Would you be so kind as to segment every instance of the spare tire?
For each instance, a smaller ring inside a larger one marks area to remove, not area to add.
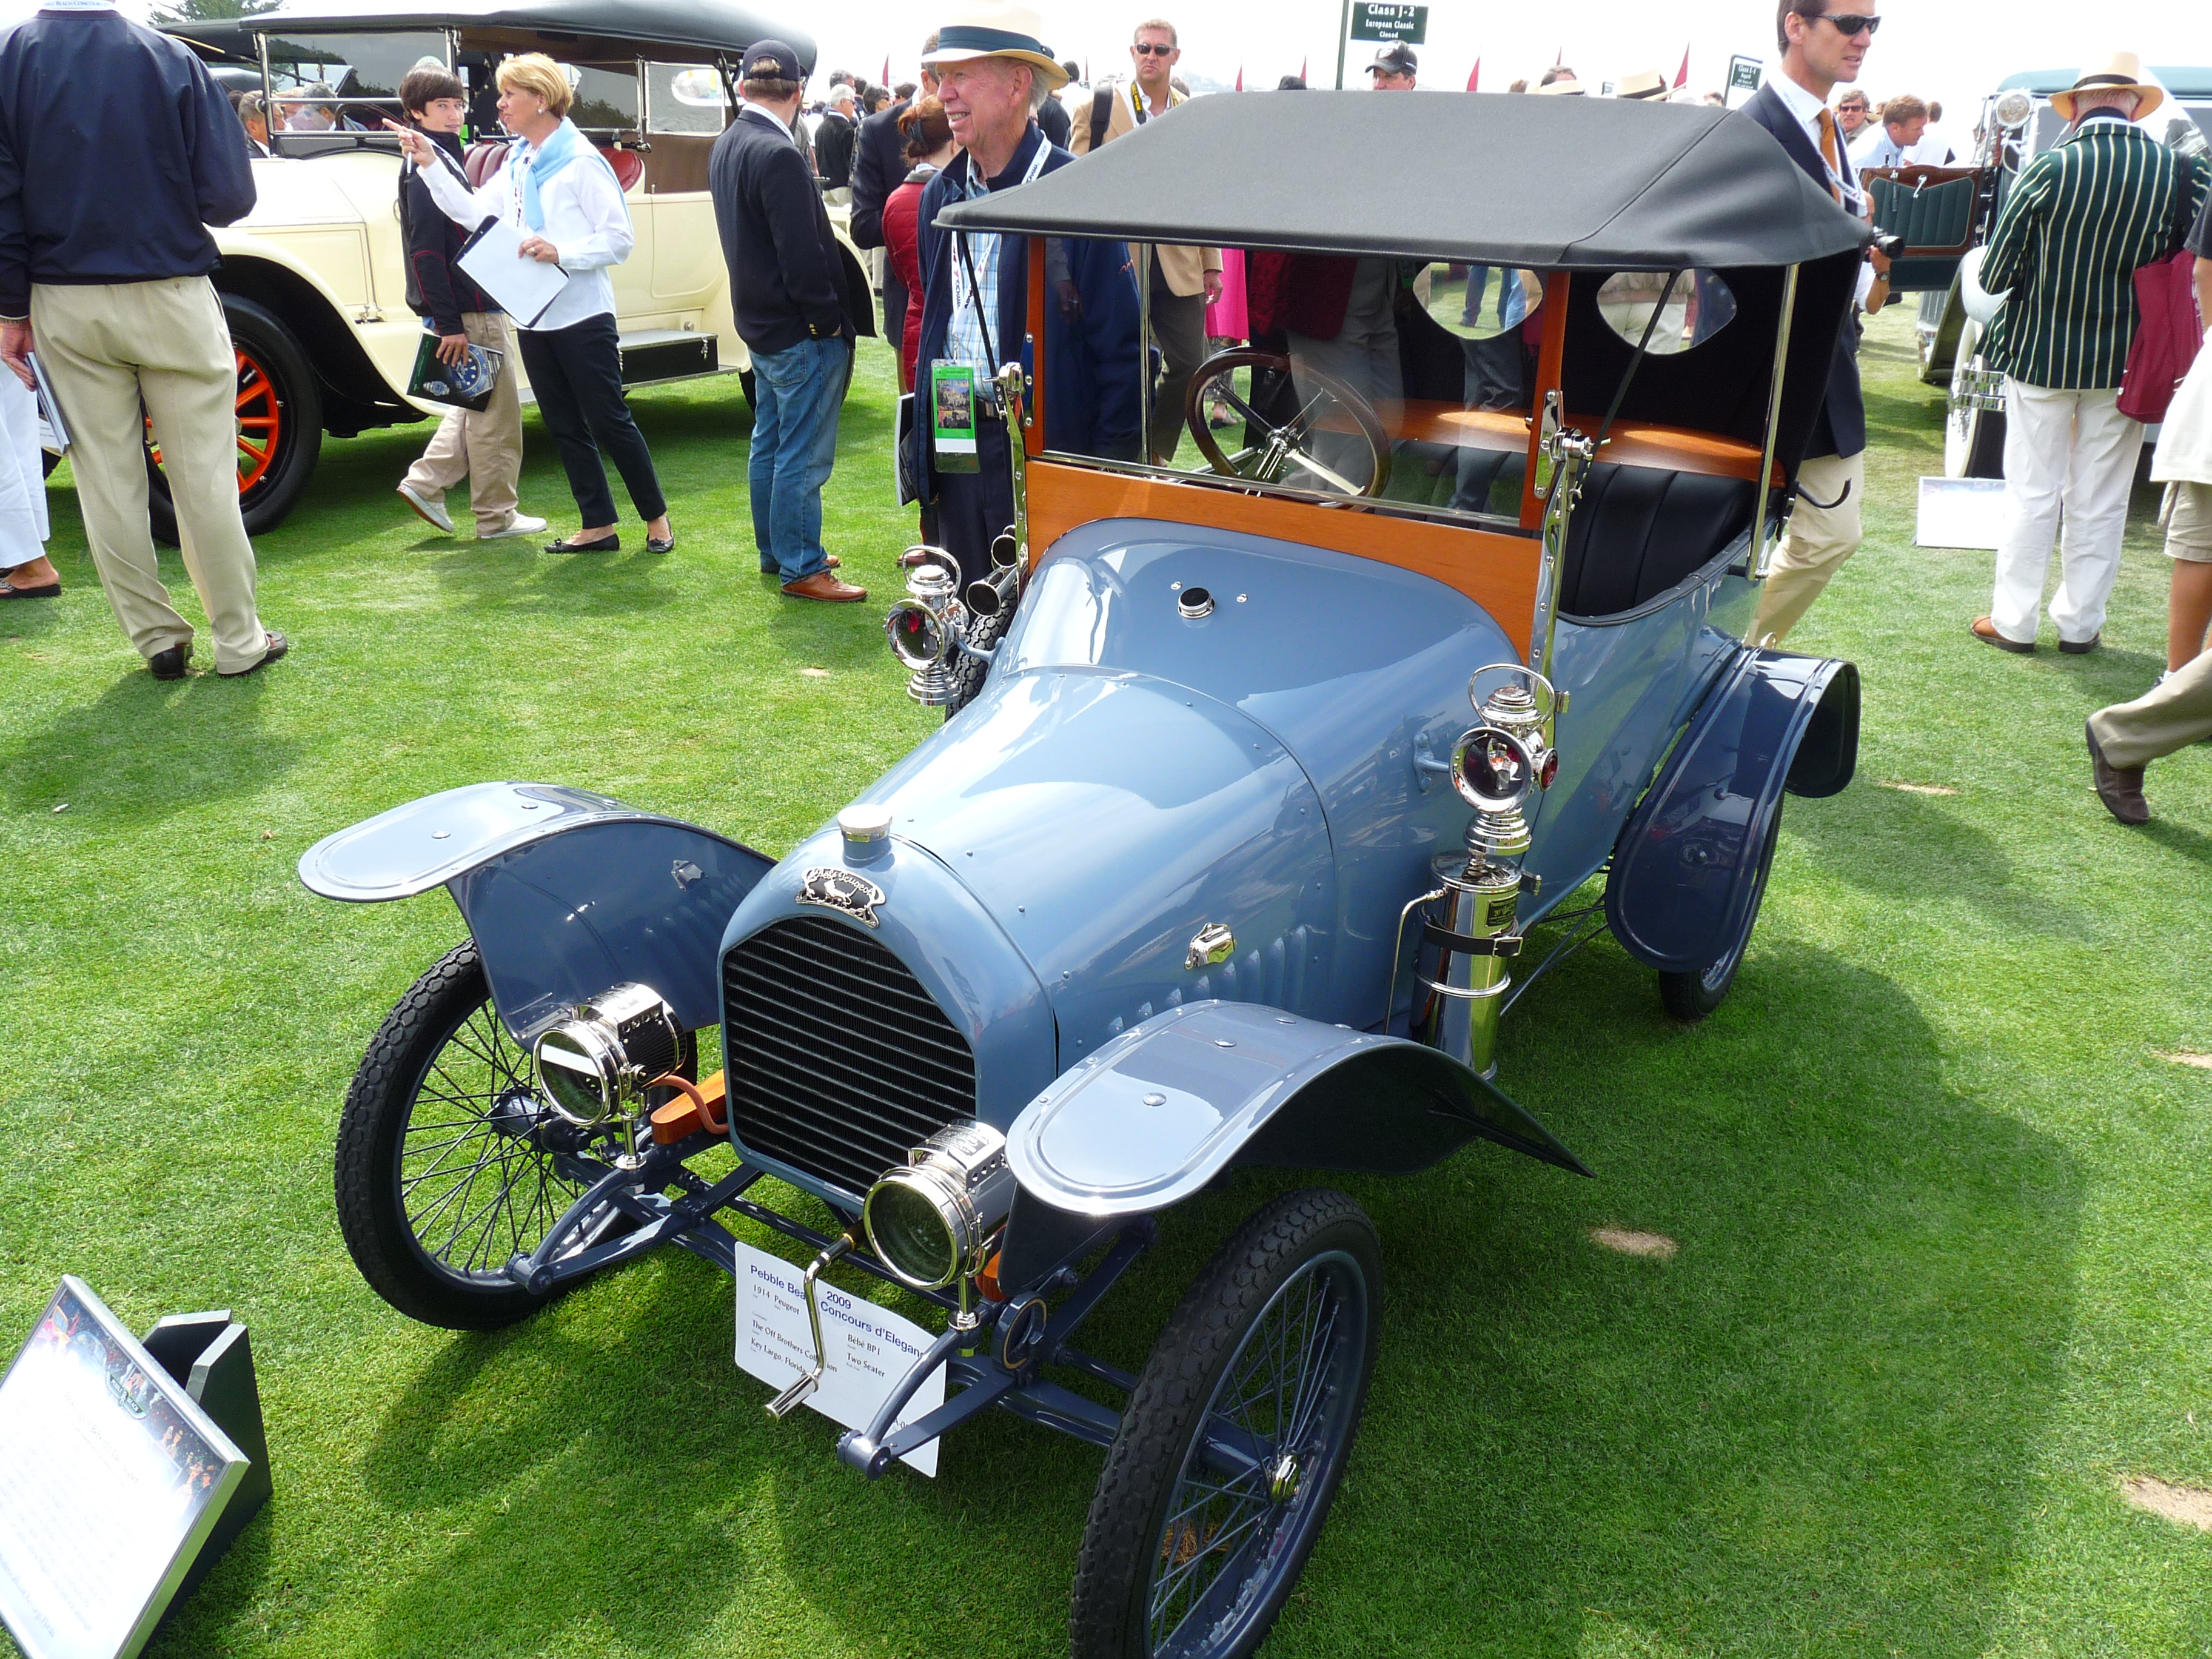
[[[262,533],[281,524],[303,495],[317,464],[323,435],[321,386],[302,348],[283,320],[264,307],[237,295],[223,295],[222,303],[237,361],[238,477],[242,515],[248,535]],[[172,546],[178,543],[175,510],[149,422],[147,458],[149,477],[149,513],[155,537]]]

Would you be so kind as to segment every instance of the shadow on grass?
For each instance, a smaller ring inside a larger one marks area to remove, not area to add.
[[[87,811],[151,822],[212,799],[255,793],[298,763],[298,744],[264,730],[262,701],[270,682],[261,674],[226,681],[209,668],[176,682],[158,682],[142,668],[125,672],[92,704],[68,707],[0,760],[9,807],[22,811],[76,796]]]
[[[1834,801],[1784,814],[1784,829],[1814,849],[1818,866],[1863,890],[1893,892],[1902,871],[1911,870],[1915,892],[1921,896],[1946,896],[1970,903],[2007,925],[2039,933],[2064,934],[2078,931],[2079,918],[2014,879],[2013,860],[1998,840],[1945,806],[1940,799],[1861,784]]]
[[[1807,948],[1756,953],[1724,1009],[1693,1030],[1665,1023],[1644,975],[1603,945],[1570,960],[1508,1049],[1511,1083],[1601,1173],[1586,1182],[1477,1145],[1418,1178],[1346,1182],[1376,1218],[1389,1259],[1384,1355],[1346,1489],[1270,1653],[1632,1651],[1984,1650],[2023,1537],[2032,1469],[2072,1323],[2079,1178],[2057,1145],[1946,1087],[1933,1033],[1892,983]],[[453,1337],[378,1424],[362,1465],[372,1500],[451,1541],[368,1609],[369,1651],[404,1656],[551,1650],[587,1629],[643,1651],[723,1651],[731,1625],[811,1632],[821,1650],[1031,1653],[1055,1651],[1097,1455],[997,1413],[948,1442],[940,1478],[860,1481],[832,1457],[836,1427],[806,1413],[778,1425],[760,1410],[768,1391],[732,1370],[728,1279],[672,1251],[588,1287],[507,1334]],[[1099,1313],[1091,1346],[1133,1366],[1201,1261],[1267,1194],[1324,1176],[1253,1170],[1174,1212],[1161,1245]],[[1663,1231],[1682,1246],[1668,1264],[1610,1255],[1586,1237],[1605,1223]],[[1376,1595],[1378,1562],[1418,1568],[1418,1593]]]
[[[643,531],[625,526],[623,550],[611,554],[541,554],[533,542],[518,556],[506,543],[465,543],[434,559],[429,567],[441,586],[470,608],[516,614],[552,614],[564,617],[621,618],[677,605],[682,596],[665,579],[671,556],[645,552]]]

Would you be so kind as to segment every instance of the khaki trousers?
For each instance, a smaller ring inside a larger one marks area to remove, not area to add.
[[[1864,453],[1846,458],[1832,455],[1805,459],[1798,472],[1801,492],[1763,591],[1747,641],[1753,645],[1778,646],[1809,610],[1844,562],[1857,550],[1863,539],[1862,504],[1864,490]],[[1818,506],[1816,501],[1837,503],[1829,508]]]
[[[2140,767],[2212,735],[2212,651],[2201,654],[2135,702],[2100,708],[2088,720],[2108,763],[2116,768]]]
[[[193,640],[193,626],[175,611],[161,580],[149,516],[144,420],[149,416],[175,507],[184,562],[209,618],[219,672],[248,669],[265,654],[267,636],[255,608],[255,556],[242,523],[238,488],[235,356],[219,299],[205,276],[104,285],[33,285],[31,301],[33,348],[44,363],[72,432],[71,462],[94,564],[118,623],[135,647],[146,658]]]
[[[472,507],[479,536],[495,535],[507,528],[516,514],[523,440],[515,349],[504,313],[462,313],[463,330],[471,343],[502,351],[506,357],[490,400],[483,411],[449,408],[423,454],[410,469],[403,483],[415,492],[434,501],[465,477],[470,482]]]

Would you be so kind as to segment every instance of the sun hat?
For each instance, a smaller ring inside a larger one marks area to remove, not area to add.
[[[949,20],[939,26],[937,48],[921,56],[921,64],[932,67],[988,57],[1011,58],[1033,67],[1048,88],[1059,88],[1070,78],[1040,37],[1041,19],[1037,11],[1023,6],[986,3],[957,7]]]
[[[2164,88],[2143,82],[2141,58],[2135,53],[2124,52],[2112,53],[2102,64],[2084,70],[2070,89],[2051,94],[2050,103],[2069,123],[2077,119],[2078,94],[2106,91],[2135,93],[2143,100],[2136,112],[2136,119],[2142,119],[2165,100]]]
[[[1538,95],[1559,96],[1587,96],[1585,89],[1577,79],[1564,77],[1534,89]]]
[[[1618,98],[1634,100],[1665,100],[1669,88],[1664,76],[1655,69],[1630,73],[1618,85],[1615,94]]]

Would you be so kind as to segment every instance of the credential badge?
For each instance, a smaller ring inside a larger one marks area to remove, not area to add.
[[[872,928],[879,925],[875,908],[887,902],[884,891],[867,879],[843,868],[817,866],[805,871],[797,897],[799,902],[836,909],[857,919]]]

